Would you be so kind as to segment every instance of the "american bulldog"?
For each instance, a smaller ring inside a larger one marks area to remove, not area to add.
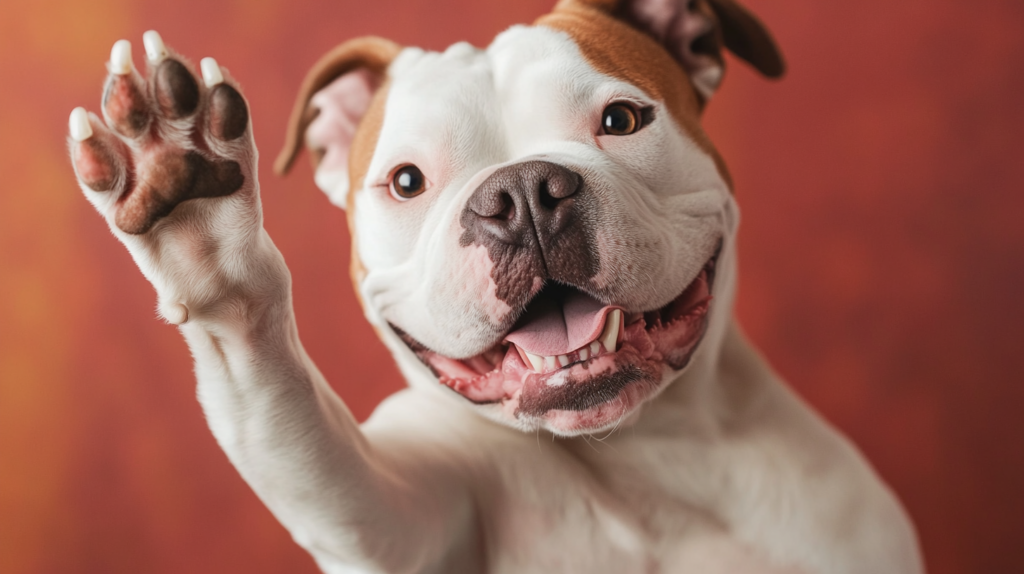
[[[365,313],[410,384],[384,402],[359,426],[303,350],[294,321],[288,269],[263,226],[249,109],[237,85],[212,58],[202,59],[199,75],[154,32],[145,33],[146,70],[136,71],[127,40],[114,45],[99,118],[79,107],[71,114],[69,146],[81,188],[157,290],[159,314],[178,326],[194,355],[199,397],[216,439],[247,482],[325,572],[835,573],[909,574],[923,571],[913,528],[898,502],[857,450],[792,393],[751,346],[733,319],[738,211],[726,165],[701,127],[702,109],[721,84],[726,48],[769,78],[784,73],[782,56],[762,23],[733,0],[564,0],[532,25],[511,27],[484,49],[458,42],[440,54],[369,37],[344,42],[313,67],[301,87],[276,171],[286,173],[303,146],[311,151],[317,185],[347,214],[352,240],[352,277]]]

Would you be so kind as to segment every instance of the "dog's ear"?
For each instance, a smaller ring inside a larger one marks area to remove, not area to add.
[[[317,185],[328,195],[333,203],[343,207],[349,183],[349,158],[359,125],[370,109],[375,95],[386,80],[387,68],[402,49],[398,44],[379,37],[362,37],[343,43],[326,54],[310,69],[301,85],[288,125],[285,144],[274,164],[274,171],[280,175],[287,174],[305,143],[311,153]]]
[[[781,52],[765,26],[751,13],[733,0],[560,0],[555,11],[581,6],[593,8],[626,22],[657,40],[686,70],[699,93],[707,100],[719,86],[724,72],[723,46],[767,77],[776,78],[784,75],[785,65]]]

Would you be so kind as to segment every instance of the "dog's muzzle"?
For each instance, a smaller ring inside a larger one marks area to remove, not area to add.
[[[467,202],[460,219],[464,232],[460,239],[462,245],[478,244],[486,247],[494,266],[493,276],[497,285],[497,297],[514,309],[523,308],[536,290],[534,286],[536,279],[583,286],[598,271],[598,264],[585,223],[585,213],[592,201],[583,177],[571,169],[548,161],[532,160],[503,167],[491,174],[473,193]]]

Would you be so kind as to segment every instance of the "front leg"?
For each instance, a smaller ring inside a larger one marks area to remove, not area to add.
[[[435,475],[426,469],[415,483],[403,476],[402,463],[371,445],[304,351],[298,337],[291,303],[290,276],[281,256],[263,228],[256,171],[257,157],[247,103],[223,70],[210,58],[202,60],[202,81],[198,81],[187,63],[167,49],[154,31],[145,35],[148,66],[144,75],[134,69],[127,40],[114,44],[102,103],[103,119],[77,108],[70,120],[72,162],[83,190],[157,291],[159,314],[180,327],[195,360],[199,397],[214,435],[240,473],[292,534],[322,565],[345,564],[371,571],[429,571],[451,559],[452,534],[464,520],[460,492],[449,482],[443,496],[429,487]]]

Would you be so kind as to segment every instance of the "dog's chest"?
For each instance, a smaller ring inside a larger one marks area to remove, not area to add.
[[[620,476],[607,483],[585,470],[557,474],[540,471],[531,479],[524,476],[521,468],[506,475],[503,492],[487,501],[484,516],[489,572],[551,571],[601,573],[639,572],[660,573],[683,572],[731,572],[769,573],[778,572],[752,549],[732,538],[720,521],[709,512],[648,480],[635,476]]]

